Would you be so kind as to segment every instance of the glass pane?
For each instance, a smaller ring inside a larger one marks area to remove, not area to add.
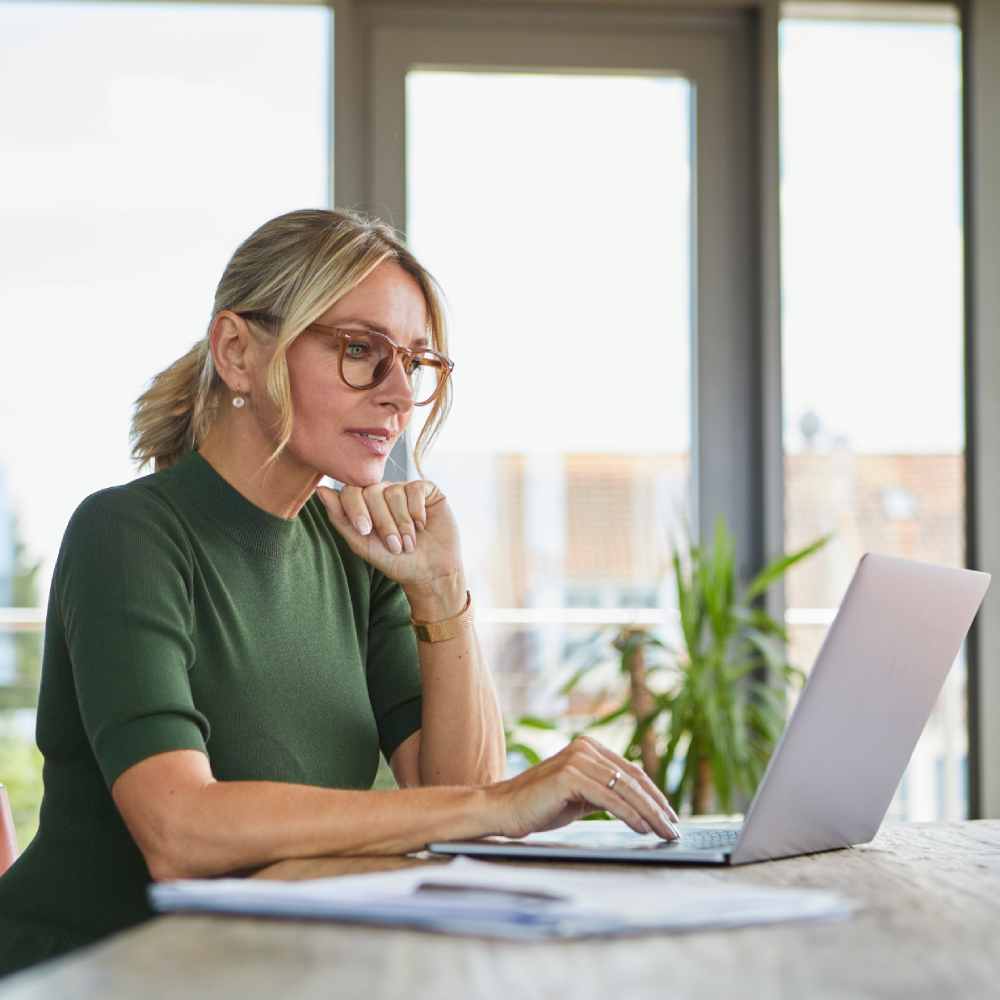
[[[0,102],[0,266],[5,332],[0,417],[0,608],[44,603],[54,558],[69,515],[85,495],[136,475],[127,455],[131,405],[149,379],[203,336],[210,317],[214,289],[235,246],[265,220],[284,211],[328,202],[328,102],[330,11],[315,7],[242,5],[37,3],[0,4],[0,91],[18,98]],[[31,650],[6,611],[0,620],[0,765],[0,779],[12,784],[16,758],[7,741],[31,738],[31,706],[14,687],[31,687]],[[41,562],[32,581],[26,569]]]
[[[686,516],[689,494],[691,283],[690,85],[683,79],[656,76],[418,71],[407,75],[407,233],[414,250],[439,279],[449,300],[456,404],[424,470],[450,497],[460,522],[465,559],[480,612],[488,656],[498,676],[508,717],[533,708],[544,671],[560,662],[569,636],[561,609],[577,609],[577,620],[599,622],[611,608],[651,608],[672,600],[663,581],[670,540]]]
[[[961,82],[959,28],[949,25],[848,23],[789,19],[781,25],[782,225],[787,549],[797,548],[827,530],[837,533],[826,549],[789,576],[787,594],[795,663],[810,666],[860,555],[869,550],[955,566],[964,565],[963,284],[960,136]],[[964,782],[967,741],[964,662],[960,659],[951,671],[889,814],[914,819],[957,818],[968,814]]]

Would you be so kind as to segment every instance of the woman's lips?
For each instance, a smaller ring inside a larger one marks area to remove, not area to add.
[[[387,456],[391,449],[391,443],[388,438],[380,437],[370,437],[360,432],[348,431],[347,434],[357,441],[370,452],[381,457]]]

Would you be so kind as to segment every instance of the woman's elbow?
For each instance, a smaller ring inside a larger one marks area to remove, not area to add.
[[[195,751],[175,751],[149,757],[132,766],[118,777],[111,790],[115,804],[154,881],[166,881],[198,874],[199,841],[207,826],[203,799],[206,789],[216,784],[203,755]]]
[[[177,816],[172,820],[161,817],[157,821],[145,824],[141,834],[133,837],[142,855],[151,878],[155,883],[197,876],[198,870],[196,854],[180,826]]]

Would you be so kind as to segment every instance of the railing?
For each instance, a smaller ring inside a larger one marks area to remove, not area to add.
[[[41,608],[9,608],[0,608],[0,632],[7,631],[30,631],[39,630],[43,627],[45,618],[45,610]]]
[[[477,608],[476,617],[479,622],[489,624],[545,625],[550,624],[581,625],[615,625],[619,624],[656,625],[677,622],[678,615],[677,609],[645,608],[536,608]],[[43,608],[16,608],[0,608],[0,631],[38,631],[44,626],[45,612]],[[793,626],[829,626],[836,613],[836,609],[820,608],[791,608],[785,612],[785,624]]]

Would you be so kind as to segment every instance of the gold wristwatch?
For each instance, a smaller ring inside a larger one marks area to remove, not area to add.
[[[448,640],[454,638],[459,632],[462,625],[473,622],[473,610],[471,600],[471,591],[466,591],[466,604],[462,610],[450,618],[436,622],[417,621],[411,617],[411,622],[417,637],[420,641],[434,643]]]

